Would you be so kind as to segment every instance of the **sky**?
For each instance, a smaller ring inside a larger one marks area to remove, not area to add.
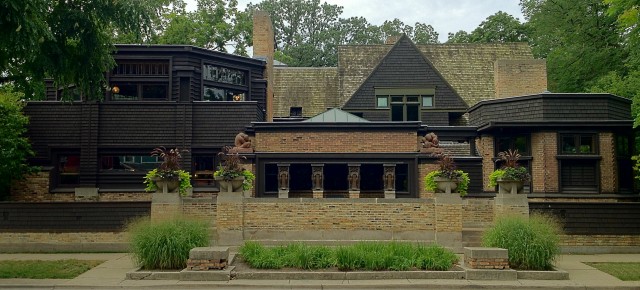
[[[403,23],[413,26],[418,22],[432,25],[439,34],[439,42],[446,42],[448,32],[454,33],[460,30],[471,31],[477,27],[483,20],[499,11],[503,11],[517,18],[522,22],[524,20],[519,5],[519,0],[320,0],[327,3],[344,7],[341,17],[346,18],[357,16],[362,16],[371,24],[380,25],[386,20],[400,19]],[[243,10],[249,2],[257,3],[261,0],[238,0],[238,8]],[[188,9],[195,10],[195,0],[187,0]]]

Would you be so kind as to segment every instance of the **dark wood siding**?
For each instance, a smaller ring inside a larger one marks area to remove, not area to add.
[[[57,231],[70,232],[122,231],[127,222],[139,217],[150,215],[151,202],[72,202],[68,203],[60,202],[52,203],[0,203],[0,212],[2,216],[0,220],[0,231],[7,232],[17,231],[34,232],[46,232]]]
[[[560,183],[563,190],[576,190],[597,191],[598,187],[597,160],[577,160],[565,159],[561,161],[561,178]]]
[[[464,158],[466,159],[458,158],[453,158],[456,163],[457,169],[461,170],[469,174],[470,181],[468,191],[469,194],[476,193],[483,193],[483,185],[482,162],[482,158],[478,157],[479,158]]]
[[[203,102],[194,104],[193,109],[192,146],[197,147],[206,147],[219,149],[226,145],[233,145],[235,136],[246,128],[252,122],[261,121],[260,113],[255,102]]]
[[[469,110],[469,124],[476,126],[484,125],[490,122],[552,121],[581,121],[585,120],[596,122],[600,120],[631,120],[631,102],[627,99],[607,94],[541,94],[529,96],[501,99],[480,102]]]
[[[112,146],[129,147],[134,144],[141,147],[168,146],[172,146],[176,145],[176,138],[177,130],[184,130],[183,124],[177,123],[177,119],[179,112],[176,104],[171,102],[163,103],[156,102],[152,103],[129,102],[127,103],[116,103],[102,104],[100,107],[100,132],[98,141],[101,146]]]
[[[42,102],[29,102],[24,109],[24,114],[30,117],[27,135],[30,139],[32,146],[37,158],[49,158],[49,148],[68,148],[72,147],[79,148],[80,144],[81,131],[79,127],[82,123],[82,105],[78,103]]]
[[[566,234],[602,235],[640,235],[640,203],[603,203],[599,202],[595,203],[573,202],[529,202],[530,212],[546,213],[557,217],[563,224],[564,230]]]

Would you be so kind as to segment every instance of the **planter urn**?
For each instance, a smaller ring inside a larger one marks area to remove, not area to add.
[[[178,189],[180,182],[180,180],[176,178],[169,178],[171,179],[163,178],[158,178],[154,180],[156,183],[159,192],[164,192],[165,187],[166,185],[166,192],[169,193],[176,191]]]
[[[436,192],[452,193],[456,192],[457,187],[458,185],[458,181],[454,179],[452,179],[441,177],[435,177],[434,180],[437,183]]]
[[[220,192],[243,192],[242,187],[243,182],[245,178],[242,176],[240,176],[228,181],[224,180],[224,178],[219,176],[214,177],[214,178],[218,183],[220,188]]]
[[[506,194],[519,194],[523,192],[524,183],[520,180],[514,180],[498,179],[497,181],[499,189],[499,193]]]

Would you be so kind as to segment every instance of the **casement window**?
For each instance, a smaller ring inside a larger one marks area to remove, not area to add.
[[[57,185],[61,187],[73,186],[79,183],[80,154],[58,154],[57,157],[57,170],[58,176]]]
[[[596,135],[591,133],[585,134],[560,134],[560,154],[597,154],[596,141]]]
[[[231,68],[210,64],[204,64],[202,70],[202,80],[203,84],[202,99],[204,101],[243,101],[247,100],[248,87],[247,82],[247,72],[243,70]]]
[[[203,100],[206,101],[245,101],[245,92],[240,90],[232,89],[228,89],[210,86],[204,86],[204,93]]]
[[[197,187],[200,186],[214,186],[215,184],[213,173],[217,169],[219,162],[216,154],[194,154],[192,157],[192,169],[193,175],[192,177],[193,185]]]
[[[513,136],[500,136],[495,138],[496,142],[495,147],[496,153],[495,151],[495,156],[497,156],[499,152],[502,152],[510,150],[518,150],[518,153],[523,156],[527,156],[531,155],[530,147],[529,142],[529,137],[525,135],[515,135]]]
[[[100,170],[104,172],[141,172],[145,173],[158,167],[162,161],[159,157],[155,156],[144,155],[114,154],[102,155],[100,158]]]
[[[419,121],[422,110],[433,108],[435,102],[434,97],[435,93],[435,89],[421,89],[399,88],[375,88],[376,102],[376,109],[390,109],[390,121]]]
[[[168,59],[166,60],[152,60],[148,61],[142,60],[117,60],[117,65],[112,71],[109,80],[111,100],[116,101],[163,101],[169,99],[169,89],[170,63]]]
[[[139,83],[123,82],[125,83],[112,82],[112,95],[111,99],[115,101],[127,101],[150,100],[166,100],[168,97],[168,84],[143,83]]]
[[[597,134],[593,133],[563,133],[558,135],[558,155],[560,171],[559,179],[561,191],[566,192],[578,192],[589,193],[598,191],[599,183],[599,161],[601,157],[597,156],[598,152],[597,141]]]

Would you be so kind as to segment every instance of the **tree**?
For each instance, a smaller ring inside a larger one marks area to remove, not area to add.
[[[104,72],[113,67],[113,30],[125,33],[139,33],[151,27],[152,8],[147,1],[76,0],[59,1],[49,0],[8,0],[0,4],[0,28],[2,42],[0,42],[0,75],[3,75],[2,82],[14,82],[17,88],[24,91],[26,98],[39,98],[34,95],[35,88],[42,87],[43,77],[51,77],[57,86],[65,88],[73,85],[88,98],[102,98],[105,87]]]
[[[529,38],[526,25],[522,23],[516,18],[509,14],[501,11],[500,11],[488,17],[474,30],[470,33],[461,30],[455,33],[448,33],[448,43],[461,43],[480,42],[484,43],[497,42],[526,42]]]
[[[623,61],[627,53],[622,45],[623,41],[616,28],[615,22],[618,16],[606,13],[608,8],[601,0],[520,0],[521,7],[531,29],[531,41],[534,56],[547,59],[549,90],[559,92],[585,92],[600,78],[612,71],[623,71]]]
[[[34,172],[35,168],[26,165],[26,159],[34,154],[30,146],[28,139],[24,136],[28,122],[28,118],[22,114],[23,103],[21,100],[23,95],[18,93],[14,93],[12,86],[0,86],[0,122],[3,126],[0,126],[0,200],[8,195],[12,181],[22,178],[25,174]]]
[[[235,54],[246,55],[246,47],[251,38],[247,38],[250,33],[250,26],[246,26],[247,21],[250,21],[246,13],[237,9],[237,0],[197,0],[197,10],[193,12],[186,12],[183,8],[175,9],[164,15],[166,21],[165,30],[160,32],[156,42],[162,44],[173,44],[192,45],[218,51],[227,52],[227,46],[231,44],[235,44]]]
[[[380,26],[372,25],[363,17],[340,18],[344,7],[320,2],[320,0],[266,0],[257,4],[249,4],[246,11],[250,13],[256,10],[268,11],[272,18],[276,39],[277,51],[275,55],[276,59],[284,62],[291,66],[335,66],[337,62],[337,49],[338,45],[355,44],[383,44],[389,36],[398,36],[405,33],[418,44],[429,43],[437,43],[438,35],[430,24],[416,23],[414,27],[405,24],[398,19],[386,21]]]

